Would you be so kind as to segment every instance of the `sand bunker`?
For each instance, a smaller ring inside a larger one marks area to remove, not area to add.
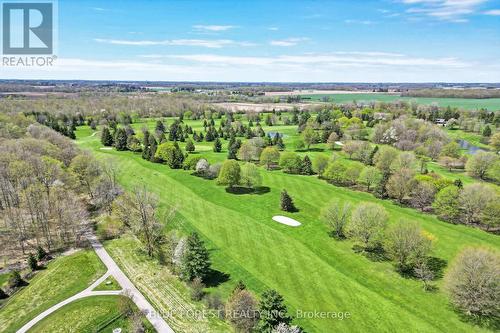
[[[294,227],[300,226],[301,224],[301,223],[291,218],[283,216],[275,216],[271,218],[277,222],[283,224]]]
[[[112,147],[102,147],[99,149],[104,150],[112,150]]]

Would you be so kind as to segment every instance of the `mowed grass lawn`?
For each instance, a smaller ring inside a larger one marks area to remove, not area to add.
[[[228,193],[214,181],[201,179],[191,175],[189,171],[171,170],[167,166],[142,160],[140,154],[100,149],[99,135],[91,136],[92,131],[84,126],[77,131],[78,141],[82,146],[93,150],[98,158],[111,157],[118,161],[120,183],[129,190],[138,185],[144,185],[159,195],[162,203],[177,206],[179,212],[176,227],[199,232],[208,244],[215,269],[230,275],[229,281],[215,288],[227,294],[240,278],[257,294],[269,288],[277,289],[284,297],[292,315],[297,311],[328,312],[350,312],[350,318],[342,320],[331,318],[297,318],[296,322],[309,332],[358,331],[382,332],[395,331],[420,332],[467,332],[484,330],[462,321],[450,306],[442,289],[442,279],[436,281],[437,293],[423,292],[421,282],[400,277],[390,262],[374,262],[353,251],[352,241],[336,241],[328,236],[328,227],[319,219],[321,209],[333,199],[345,200],[354,206],[362,202],[375,202],[384,206],[389,211],[391,224],[401,219],[419,222],[423,228],[437,237],[433,255],[449,263],[461,249],[467,246],[485,246],[500,249],[498,237],[473,228],[441,222],[433,216],[422,214],[415,210],[400,207],[388,201],[379,200],[368,194],[330,185],[314,176],[289,175],[279,171],[265,171],[262,167],[263,185],[269,187],[268,193],[237,195]],[[300,212],[292,214],[284,213],[303,223],[301,227],[292,228],[273,222],[271,216],[284,214],[279,209],[279,198],[281,189],[286,189],[294,199]],[[215,153],[205,149],[201,155],[212,161],[225,160],[227,152]],[[210,147],[210,143],[196,146]],[[137,124],[136,129],[144,124]]]
[[[65,306],[44,319],[32,328],[29,332],[38,333],[44,333],[49,332],[54,333],[77,332],[97,332],[110,333],[117,328],[122,328],[122,332],[131,332],[132,323],[130,319],[122,315],[120,311],[120,302],[123,296],[91,296],[73,302]],[[146,328],[146,332],[154,332],[154,330],[144,316],[143,321]]]
[[[27,322],[40,313],[63,300],[85,289],[94,281],[105,272],[105,267],[93,251],[87,250],[82,250],[68,256],[58,258],[48,264],[47,268],[37,273],[35,277],[30,281],[28,285],[9,298],[7,302],[0,308],[0,332],[15,332]]]

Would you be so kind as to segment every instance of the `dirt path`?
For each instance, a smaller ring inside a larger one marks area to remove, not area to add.
[[[157,314],[156,310],[153,307],[136,287],[132,283],[109,255],[104,247],[94,235],[89,235],[88,238],[95,252],[108,269],[106,273],[98,279],[90,286],[84,290],[44,311],[31,320],[16,332],[21,333],[25,333],[40,321],[54,312],[73,301],[87,297],[109,295],[121,295],[123,291],[94,291],[92,290],[100,284],[110,276],[113,276],[119,284],[127,293],[138,307],[140,311],[144,313],[155,329],[160,333],[175,333],[161,316]]]

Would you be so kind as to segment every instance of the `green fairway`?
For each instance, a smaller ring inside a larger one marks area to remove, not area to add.
[[[105,272],[105,267],[93,251],[86,250],[64,257],[58,258],[51,262],[45,270],[38,272],[34,278],[29,281],[29,285],[25,287],[10,298],[0,310],[0,332],[14,332],[31,319],[48,308],[73,295],[85,289],[94,281]]]
[[[75,301],[65,306],[44,319],[32,328],[29,332],[44,332],[59,333],[67,332],[70,326],[72,332],[111,332],[117,328],[122,328],[122,332],[129,332],[131,328],[131,320],[123,316],[119,309],[119,305],[120,299],[124,296],[92,296]],[[153,329],[144,317],[142,323],[148,326],[146,332],[153,332]]]
[[[420,104],[430,104],[435,103],[440,106],[444,107],[448,106],[471,110],[483,108],[490,110],[500,110],[500,98],[480,99],[450,98],[411,97],[402,97],[397,94],[373,93],[353,93],[351,94],[323,94],[301,95],[302,98],[313,101],[325,101],[337,103],[345,103],[354,101],[361,102],[379,101],[382,102],[392,102],[398,100],[411,101],[415,101]]]
[[[369,194],[331,185],[313,176],[302,176],[286,174],[280,171],[266,171],[262,167],[263,185],[269,188],[268,193],[235,195],[228,193],[214,181],[198,178],[183,170],[171,170],[167,166],[144,161],[138,153],[102,150],[98,135],[91,136],[92,132],[87,126],[77,129],[77,141],[82,147],[91,149],[98,158],[109,157],[116,159],[119,171],[119,181],[127,190],[141,183],[160,196],[161,203],[178,206],[178,214],[175,226],[186,231],[195,230],[201,234],[209,246],[215,269],[230,275],[229,281],[214,289],[227,295],[238,279],[242,279],[256,294],[270,288],[278,290],[284,297],[293,316],[297,311],[350,312],[349,319],[320,318],[299,318],[295,321],[309,332],[358,331],[382,332],[393,331],[426,332],[467,332],[484,330],[462,321],[451,308],[442,290],[442,280],[435,281],[439,291],[432,293],[423,292],[421,282],[403,278],[396,272],[390,262],[374,262],[352,251],[352,241],[336,241],[328,236],[328,228],[319,220],[320,210],[330,201],[336,198],[356,204],[362,202],[377,202],[388,210],[391,223],[403,219],[419,222],[424,229],[438,237],[433,255],[447,263],[465,246],[485,246],[499,248],[500,242],[497,236],[462,225],[453,225],[440,221],[433,216],[420,213],[415,210],[398,206],[388,201],[382,201]],[[285,188],[291,195],[300,211],[291,215],[303,225],[296,229],[271,221],[272,216],[284,214],[279,209],[279,194]],[[197,151],[212,162],[225,160],[227,152],[215,153],[211,151],[212,143],[196,144]],[[151,288],[149,281],[158,281],[154,270],[140,269],[143,285],[138,288],[150,288],[150,295],[166,286],[158,284]],[[129,251],[129,246],[118,246],[119,239],[110,250],[113,257]],[[295,126],[280,126],[275,129],[280,132],[294,131]],[[123,268],[129,265],[128,261],[117,259]],[[127,272],[130,277],[138,268],[131,267]],[[145,123],[134,124],[134,129],[140,129]],[[295,138],[284,139],[288,146]],[[196,130],[194,122],[185,121]],[[129,253],[120,256],[125,259],[133,254]],[[142,260],[135,260],[133,265],[138,265]]]

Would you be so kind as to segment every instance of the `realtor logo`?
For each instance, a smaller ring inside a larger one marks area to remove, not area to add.
[[[49,0],[44,2],[2,2],[2,33],[3,55],[49,55],[53,53],[54,47],[54,4]]]

